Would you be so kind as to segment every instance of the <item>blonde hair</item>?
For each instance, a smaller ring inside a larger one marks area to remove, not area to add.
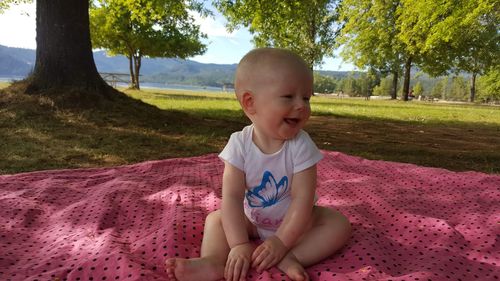
[[[292,68],[304,70],[312,74],[312,72],[305,61],[300,56],[289,50],[277,48],[258,48],[250,51],[241,59],[238,65],[235,76],[235,91],[239,100],[242,94],[247,91],[249,86],[256,82],[258,83],[259,79],[263,73],[271,73],[271,71],[278,71],[282,69]]]

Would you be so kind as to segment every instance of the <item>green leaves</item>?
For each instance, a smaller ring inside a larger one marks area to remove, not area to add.
[[[340,11],[339,20],[343,23],[343,27],[337,43],[343,47],[341,54],[345,59],[351,61],[361,69],[370,67],[374,68],[383,73],[389,73],[400,72],[400,70],[405,54],[397,37],[396,10],[400,1],[368,0],[343,0]]]
[[[352,61],[359,67],[373,67],[382,72],[399,71],[404,60],[408,58],[422,70],[434,76],[442,75],[451,72],[465,71],[474,74],[482,73],[491,66],[499,63],[499,43],[498,22],[500,22],[500,2],[492,0],[344,0],[340,12],[340,20],[345,24],[338,42],[343,45],[342,56],[346,59]]]
[[[206,47],[199,40],[206,36],[200,32],[199,27],[195,24],[190,12],[207,13],[197,1],[186,2],[182,1],[154,0],[100,0],[98,4],[91,9],[90,13],[91,23],[92,40],[94,48],[104,48],[115,54],[123,54],[128,56],[136,54],[152,57],[177,57],[184,58],[203,53]]]
[[[298,0],[276,1],[244,0],[240,1],[226,0],[215,0],[214,5],[228,20],[227,28],[232,31],[240,26],[248,27],[250,32],[254,35],[253,42],[258,47],[270,46],[289,49],[295,52],[305,59],[311,68],[315,65],[321,65],[324,56],[332,56],[335,48],[335,39],[338,28],[336,23],[337,15],[337,0],[331,0],[299,1]]]
[[[1,1],[0,2],[0,14],[1,14],[6,10],[12,5],[14,5],[26,3],[31,3],[34,1],[32,0],[3,0]]]
[[[152,57],[173,57],[184,58],[204,53],[207,47],[200,40],[205,37],[194,22],[193,13],[208,15],[208,11],[203,8],[202,2],[194,1],[144,0],[99,0],[90,9],[90,24],[93,47],[107,49],[111,55],[122,54],[133,60],[134,67],[131,60],[131,70],[132,82],[137,89],[140,65],[140,60],[143,56]]]

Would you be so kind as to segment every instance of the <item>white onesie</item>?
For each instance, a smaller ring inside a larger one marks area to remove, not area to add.
[[[312,166],[321,160],[323,156],[309,136],[305,131],[301,130],[295,138],[286,141],[280,150],[272,154],[264,154],[252,141],[253,125],[248,125],[241,131],[232,134],[227,144],[218,157],[228,162],[245,173],[247,190],[245,194],[244,209],[246,216],[257,228],[260,238],[264,240],[277,230],[285,215],[291,201],[291,190],[293,175]]]

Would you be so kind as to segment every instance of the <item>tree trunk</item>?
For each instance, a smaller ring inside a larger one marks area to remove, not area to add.
[[[136,84],[135,76],[134,72],[133,61],[133,55],[129,55],[128,57],[129,61],[129,67],[130,77],[131,85],[130,83],[130,88],[134,88],[134,87]]]
[[[393,76],[392,86],[391,95],[391,99],[397,99],[397,90],[399,76],[398,78],[398,72],[396,71],[394,71]]]
[[[406,61],[405,64],[405,68],[403,90],[403,99],[404,101],[408,101],[409,92],[410,90],[410,79],[412,59],[410,56]]]
[[[475,98],[476,90],[476,85],[475,87],[477,73],[472,73],[471,81],[470,92],[470,96],[469,100],[470,102],[474,102]]]
[[[448,84],[448,79],[449,81],[448,77],[444,77],[446,78],[442,80],[445,82],[443,83],[442,96],[442,100],[446,100],[446,95]]]
[[[141,58],[142,58],[139,54],[138,56],[134,56],[134,60],[135,72],[134,71],[135,77],[135,85],[134,89],[140,90],[140,83],[139,76],[141,65]]]
[[[85,92],[101,95],[107,95],[111,87],[106,84],[97,71],[93,56],[90,37],[89,22],[89,0],[36,0],[36,40],[37,44],[35,68],[28,80],[27,93],[42,93],[47,90],[56,89],[74,89],[80,93]],[[59,93],[67,94],[66,90]]]

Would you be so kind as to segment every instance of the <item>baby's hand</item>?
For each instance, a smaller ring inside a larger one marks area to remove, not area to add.
[[[229,253],[225,268],[224,276],[225,280],[232,281],[242,280],[246,280],[246,276],[248,271],[250,267],[252,253],[254,249],[254,247],[251,243],[247,242],[247,243],[237,245],[232,248]]]
[[[256,268],[258,272],[262,272],[263,270],[268,269],[276,264],[281,261],[286,254],[287,254],[288,250],[281,240],[277,236],[273,235],[265,240],[263,243],[256,248],[252,255],[252,267]]]

